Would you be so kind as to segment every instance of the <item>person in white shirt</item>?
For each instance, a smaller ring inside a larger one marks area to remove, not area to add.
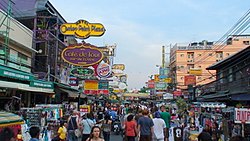
[[[160,113],[161,112],[156,111],[154,115],[153,122],[154,124],[153,129],[154,127],[154,133],[153,138],[152,136],[153,141],[164,141],[165,136],[164,138],[164,136],[166,131],[166,126],[165,121],[161,118]]]
[[[89,138],[91,131],[92,128],[95,124],[93,120],[91,120],[91,115],[92,114],[88,113],[86,114],[86,118],[84,118],[81,122],[82,128],[83,126],[82,137],[82,141],[85,141]]]

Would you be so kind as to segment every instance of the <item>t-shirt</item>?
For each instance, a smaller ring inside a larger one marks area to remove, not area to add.
[[[66,140],[66,133],[67,131],[65,127],[63,126],[64,127],[59,127],[58,131],[59,137],[59,138],[64,140],[65,138]]]
[[[166,125],[164,120],[160,118],[154,118],[153,121],[154,125],[153,129],[154,127],[154,138],[159,139],[164,139],[164,128],[166,128]]]
[[[170,123],[171,117],[169,112],[161,112],[160,114],[162,119],[165,121],[166,127],[166,128],[170,128]]]
[[[82,126],[83,124],[83,129],[82,133],[85,134],[90,134],[91,132],[91,130],[94,125],[94,124],[93,120],[89,119],[83,119],[81,122]]]
[[[135,134],[136,130],[135,132],[136,126],[137,126],[135,121],[130,121],[125,123],[126,132],[126,136],[133,136],[134,138]]]
[[[138,123],[140,126],[140,135],[150,135],[151,133],[151,127],[155,126],[154,125],[153,120],[148,117],[142,116],[144,117],[141,117],[139,118]]]

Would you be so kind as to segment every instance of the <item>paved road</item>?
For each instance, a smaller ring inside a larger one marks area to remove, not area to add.
[[[112,132],[110,139],[110,141],[123,141],[122,138],[122,136],[120,135],[114,135]]]

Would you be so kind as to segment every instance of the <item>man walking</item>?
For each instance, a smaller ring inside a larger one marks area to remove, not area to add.
[[[166,126],[165,121],[161,118],[160,113],[159,111],[156,111],[154,115],[153,124],[154,122],[154,128],[153,141],[164,141],[165,134],[166,130]]]
[[[139,141],[152,141],[152,136],[154,132],[153,129],[154,124],[152,120],[151,118],[150,120],[149,116],[148,118],[149,112],[146,108],[144,111],[143,109],[143,113],[142,111],[143,116],[139,118],[138,123],[138,130],[140,133]]]
[[[169,139],[169,132],[171,117],[169,112],[168,111],[168,107],[166,110],[166,108],[163,104],[160,108],[161,112],[160,114],[162,119],[165,121],[166,127],[165,137],[165,141],[168,141]]]

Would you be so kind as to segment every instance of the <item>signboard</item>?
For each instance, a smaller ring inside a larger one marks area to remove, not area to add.
[[[48,88],[53,89],[54,88],[54,84],[51,82],[38,80],[34,80],[30,82],[30,86],[33,87],[35,87]]]
[[[71,76],[69,78],[69,85],[72,86],[78,86],[78,81],[77,77]]]
[[[103,78],[103,77],[107,78],[111,73],[112,72],[111,69],[110,65],[106,63],[102,63],[98,65],[97,69],[97,73],[99,77]]]
[[[154,76],[154,80],[155,82],[159,82],[160,78],[159,80],[159,74],[155,74]]]
[[[167,78],[163,79],[165,81],[163,82],[170,83],[172,82],[172,78]]]
[[[99,81],[98,84],[98,88],[99,90],[102,89],[100,90],[108,89],[109,85],[109,82],[107,81],[101,80],[103,81]]]
[[[99,23],[90,23],[87,21],[83,20],[79,20],[75,23],[66,23],[61,25],[60,28],[60,32],[65,35],[74,35],[78,38],[80,38],[85,39],[90,37],[91,36],[102,36],[105,32],[106,31],[103,25]]]
[[[188,75],[190,76],[185,76],[184,79],[184,85],[187,85],[185,86],[190,85],[195,85],[196,83],[196,76],[192,75]]]
[[[196,75],[200,75],[198,76],[202,75],[202,69],[200,68],[190,68],[189,73],[189,74]]]
[[[76,77],[81,78],[83,79],[88,78],[94,75],[94,70],[89,68],[84,68],[77,67],[73,68],[70,72],[72,73],[70,74]]]
[[[85,80],[84,85],[84,90],[98,90],[98,81],[90,80]]]
[[[167,88],[167,84],[164,82],[159,82],[155,83],[155,86],[156,90],[166,90]]]
[[[150,87],[151,89],[155,88],[155,84],[154,80],[148,80],[147,84],[149,89]]]
[[[80,105],[79,108],[81,109],[79,109],[81,113],[90,113],[90,106],[88,105]]]
[[[79,45],[74,46],[68,47],[63,50],[61,54],[62,59],[66,62],[73,65],[78,66],[91,66],[100,62],[103,58],[103,53],[97,48],[89,46]]]
[[[235,123],[245,123],[249,124],[250,122],[250,109],[244,108],[235,108],[235,115],[234,113],[235,117],[234,116]]]
[[[112,69],[125,70],[125,65],[123,64],[114,64],[112,67]]]
[[[182,92],[180,91],[174,91],[173,93],[174,97],[179,96],[183,95],[182,94]]]

